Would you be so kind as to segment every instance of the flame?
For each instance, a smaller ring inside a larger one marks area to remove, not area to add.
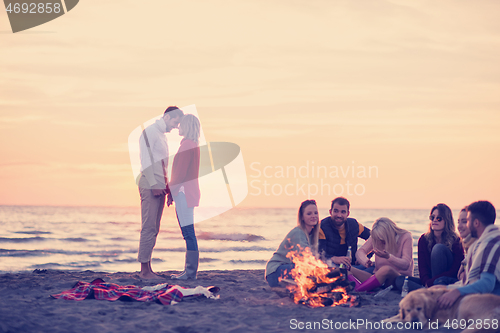
[[[286,255],[295,265],[291,272],[295,285],[288,285],[287,288],[294,294],[294,302],[298,304],[305,304],[311,307],[316,307],[335,306],[345,304],[350,302],[350,306],[354,306],[355,297],[346,293],[351,290],[348,283],[345,282],[346,276],[335,271],[323,262],[315,257],[308,248],[302,249],[300,247],[298,251],[291,251]],[[348,287],[336,286],[336,281],[338,285],[342,282]],[[331,289],[333,285],[335,288]]]

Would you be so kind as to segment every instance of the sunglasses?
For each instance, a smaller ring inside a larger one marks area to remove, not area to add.
[[[438,220],[436,221],[440,222],[444,219],[440,216],[436,216],[430,215],[429,218],[430,221]]]

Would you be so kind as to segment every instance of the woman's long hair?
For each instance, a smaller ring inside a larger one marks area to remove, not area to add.
[[[396,255],[398,249],[397,246],[397,242],[400,236],[406,233],[410,232],[399,227],[390,219],[385,217],[377,218],[372,227],[371,235],[374,248],[381,249],[382,242],[380,241],[385,241],[385,248],[387,252],[391,254]]]
[[[180,123],[180,129],[181,127],[184,133],[184,137],[191,140],[197,144],[199,144],[200,130],[200,123],[197,117],[191,114],[185,114]]]
[[[317,224],[313,228],[310,234],[308,233],[303,216],[305,208],[310,205],[315,205],[317,208],[316,200],[306,200],[302,202],[298,211],[298,221],[297,225],[303,230],[311,241],[310,247],[312,252],[315,256],[318,252],[318,241],[319,237],[320,223],[319,218]],[[310,238],[309,235],[313,235]]]
[[[453,244],[459,237],[455,230],[455,226],[453,217],[451,209],[445,204],[439,203],[430,210],[430,215],[432,215],[433,211],[437,209],[439,216],[441,216],[444,222],[445,222],[443,231],[441,235],[441,243],[448,247],[452,251]],[[434,232],[431,227],[433,221],[430,221],[428,231],[424,235],[428,242],[428,248],[430,252],[432,248],[437,242]]]

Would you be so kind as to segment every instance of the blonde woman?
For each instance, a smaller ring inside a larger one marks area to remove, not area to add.
[[[393,221],[385,217],[383,217],[376,220],[373,225],[370,238],[365,243],[356,253],[356,257],[357,261],[366,267],[374,265],[367,256],[370,252],[374,252],[375,258],[374,266],[375,267],[373,276],[369,273],[355,268],[351,268],[350,273],[358,279],[361,284],[357,286],[355,290],[360,291],[368,291],[376,288],[384,284],[387,286],[392,284],[397,276],[404,275],[413,276],[413,257],[412,236],[409,231],[399,228]]]
[[[281,278],[287,278],[292,279],[291,272],[295,265],[286,256],[289,252],[302,250],[308,247],[315,256],[318,250],[319,224],[318,210],[315,200],[307,200],[302,202],[298,211],[298,219],[297,226],[289,232],[281,243],[276,251],[267,263],[265,271],[265,278],[271,287],[278,287]]]
[[[200,198],[200,192],[198,178],[199,174],[200,154],[199,144],[200,130],[200,123],[197,117],[191,114],[187,114],[181,119],[179,130],[179,135],[184,137],[182,140],[178,151],[174,158],[172,169],[172,175],[170,184],[170,189],[172,193],[179,225],[184,239],[186,243],[185,268],[183,272],[179,274],[173,274],[170,278],[177,279],[196,279],[199,261],[199,254],[197,241],[194,228],[194,207],[199,206]]]

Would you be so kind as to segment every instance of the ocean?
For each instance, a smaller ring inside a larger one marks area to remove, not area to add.
[[[27,271],[38,269],[87,270],[110,272],[136,272],[141,267],[137,261],[137,253],[141,220],[139,207],[65,207],[43,206],[0,206],[0,273]],[[200,253],[200,270],[264,269],[266,263],[285,236],[297,223],[297,208],[236,208],[195,225]],[[155,271],[176,270],[183,270],[185,245],[175,215],[173,207],[165,208],[160,231],[153,254],[152,266]],[[388,217],[413,234],[414,258],[416,262],[418,237],[428,229],[429,210],[387,209],[352,209],[350,215],[369,228],[378,217]],[[328,209],[320,210],[320,218],[328,217]],[[458,209],[453,212],[455,220],[458,216]],[[360,239],[357,246],[363,245],[364,241]]]

